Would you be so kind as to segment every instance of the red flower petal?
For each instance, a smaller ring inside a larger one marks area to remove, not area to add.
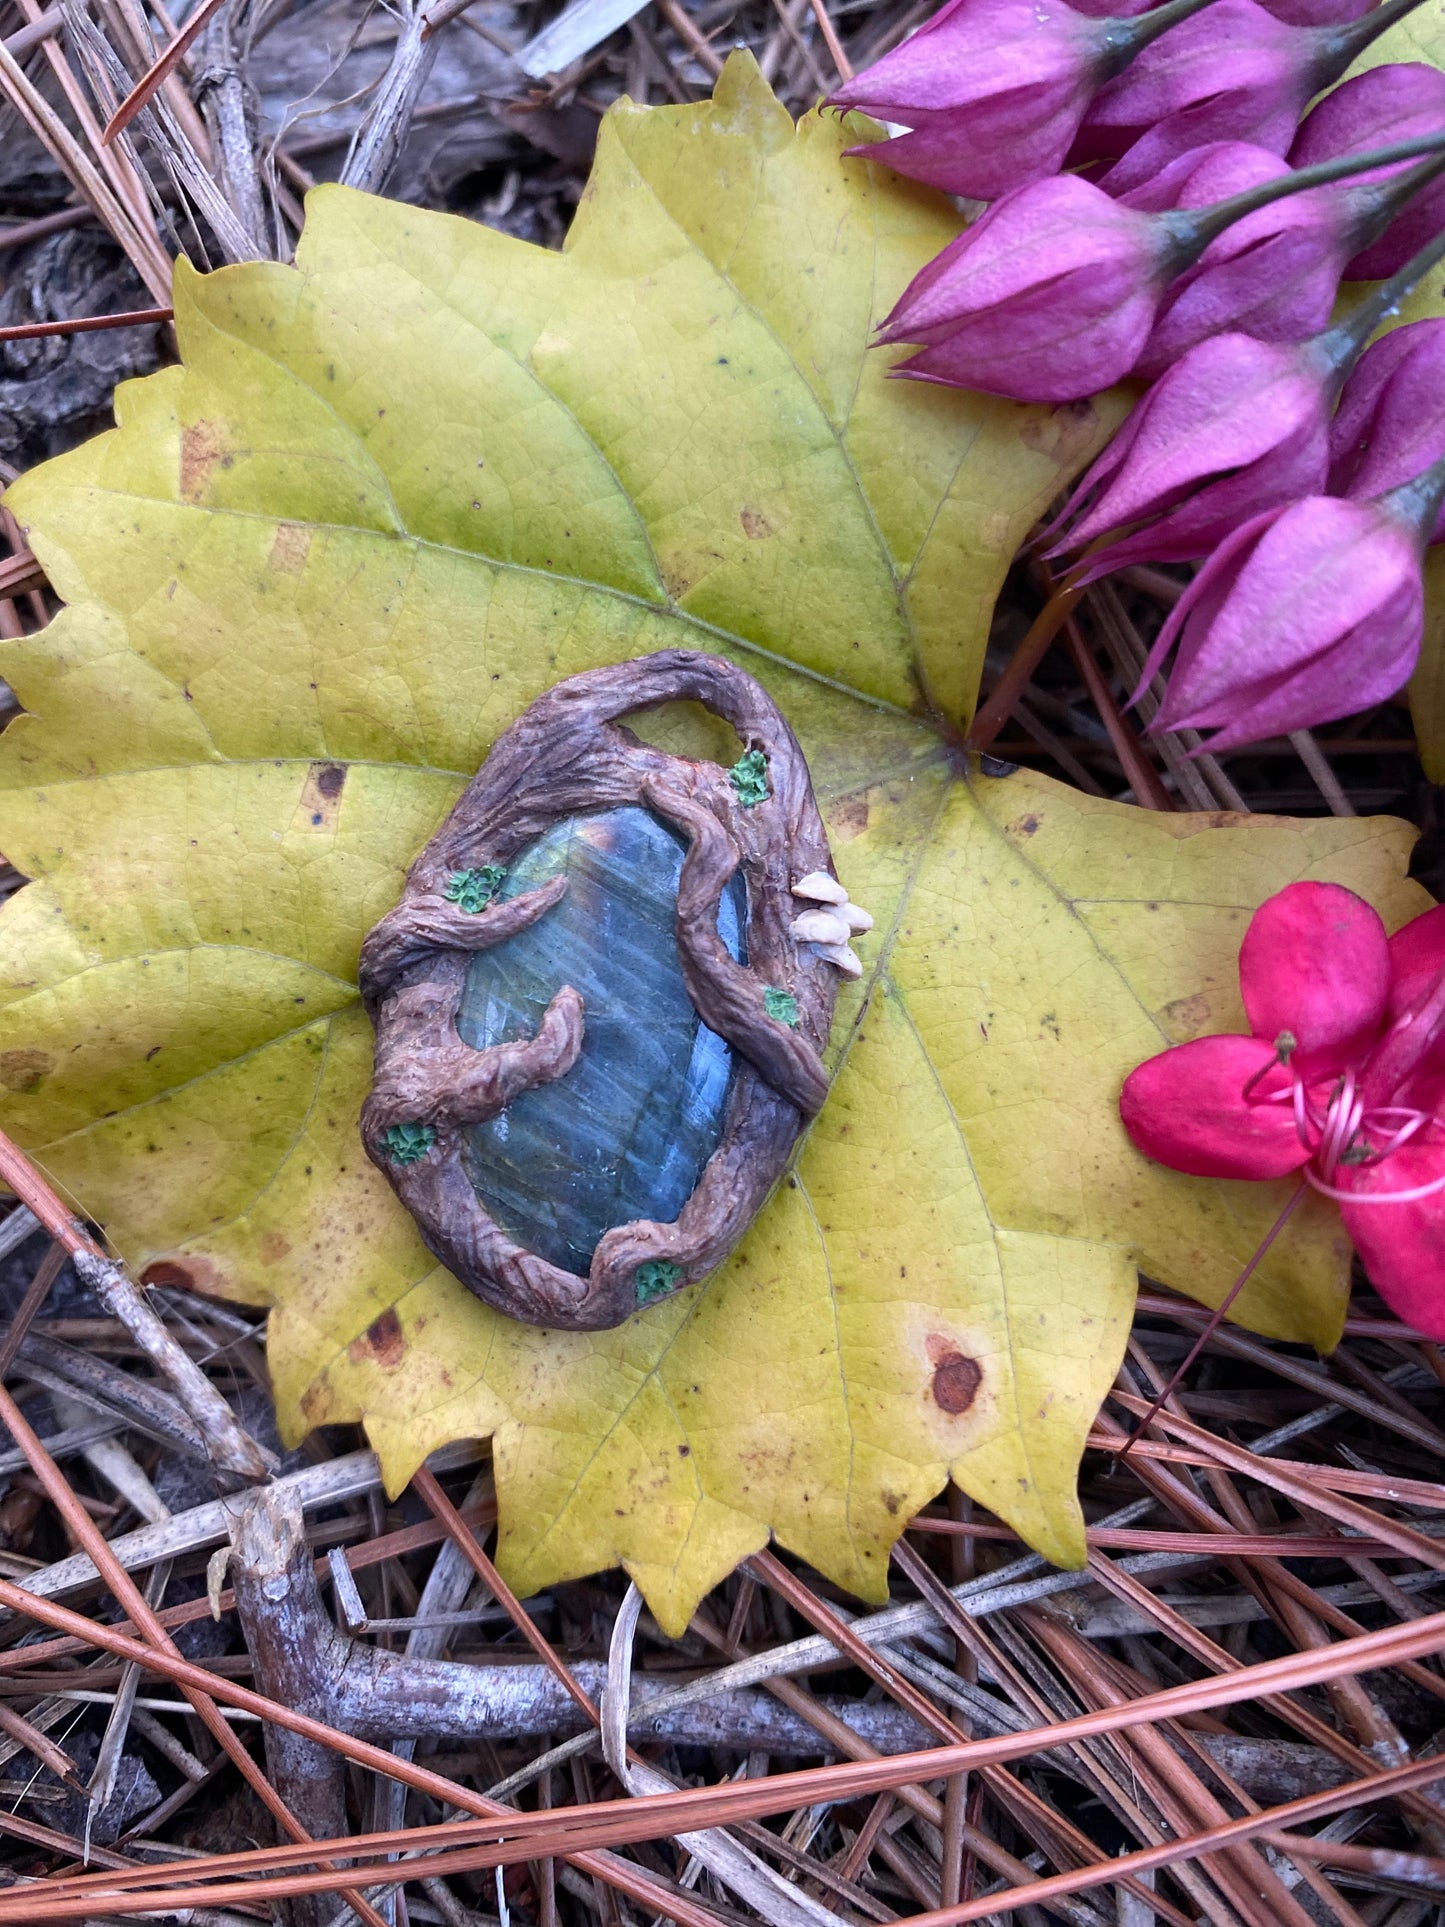
[[[1420,915],[1405,925],[1390,938],[1388,946],[1392,980],[1389,998],[1389,1014],[1392,1021],[1412,1009],[1434,985],[1445,968],[1445,904]]]
[[[1298,1046],[1292,1065],[1307,1077],[1343,1068],[1365,1052],[1383,1023],[1389,998],[1391,958],[1383,924],[1376,910],[1355,894],[1337,885],[1303,882],[1288,886],[1264,903],[1252,919],[1240,950],[1240,984],[1253,1036],[1272,1045],[1283,1031],[1292,1034]]]
[[[1130,1074],[1121,1092],[1120,1111],[1126,1129],[1137,1148],[1157,1161],[1189,1175],[1250,1180],[1278,1179],[1302,1166],[1310,1155],[1297,1133],[1291,1104],[1261,1100],[1288,1087],[1288,1078],[1278,1069],[1272,1045],[1256,1038],[1224,1035],[1202,1038],[1171,1049],[1143,1063]],[[1264,1071],[1247,1102],[1243,1090]]]
[[[1370,1279],[1392,1310],[1403,1320],[1433,1339],[1445,1340],[1445,1192],[1445,1187],[1429,1196],[1411,1201],[1341,1204],[1342,1220]],[[1423,1141],[1411,1141],[1377,1165],[1339,1168],[1336,1185],[1361,1195],[1388,1196],[1445,1179],[1445,1134],[1433,1129]]]

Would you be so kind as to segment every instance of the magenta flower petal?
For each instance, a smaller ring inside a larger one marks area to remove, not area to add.
[[[1404,1015],[1418,1004],[1445,970],[1445,904],[1424,913],[1408,922],[1388,940],[1392,978],[1388,1014],[1392,1020]]]
[[[1205,565],[1174,612],[1154,650],[1178,638],[1178,660],[1157,727],[1217,728],[1213,743],[1229,745],[1334,719],[1389,696],[1402,685],[1415,665],[1423,623],[1423,589],[1419,551],[1412,529],[1378,505],[1315,496],[1245,527]]]
[[[1432,1339],[1445,1339],[1445,1190],[1411,1201],[1341,1204],[1343,1224],[1359,1254],[1369,1278],[1396,1315]],[[1435,1126],[1376,1165],[1341,1166],[1335,1177],[1339,1187],[1360,1196],[1387,1197],[1445,1180],[1445,1133]]]
[[[1271,343],[1299,342],[1322,330],[1329,322],[1344,264],[1354,244],[1355,226],[1349,196],[1336,189],[1324,188],[1302,192],[1242,218],[1211,242],[1198,261],[1172,283],[1161,303],[1159,317],[1135,372],[1147,377],[1160,374],[1193,346],[1224,330],[1234,330]]]
[[[1093,394],[1126,374],[1149,332],[1157,303],[1165,241],[1156,218],[1120,207],[1099,189],[1073,175],[1031,184],[1003,198],[914,279],[885,323],[884,339],[922,343],[923,351],[893,371],[1025,400],[1074,400]]]
[[[1343,24],[1361,17],[1375,4],[1377,0],[1262,0],[1267,10],[1280,20],[1293,25],[1316,27]]]
[[[1445,73],[1426,63],[1389,63],[1372,69],[1335,87],[1307,114],[1290,149],[1290,163],[1298,169],[1350,153],[1361,153],[1445,128]],[[1345,272],[1350,279],[1383,279],[1397,271],[1445,225],[1445,177],[1419,191],[1380,237],[1350,259]],[[1389,179],[1414,163],[1402,163],[1358,177],[1361,184]]]
[[[1292,171],[1289,163],[1277,152],[1249,141],[1224,140],[1191,149],[1180,155],[1138,185],[1116,196],[1122,205],[1149,212],[1202,207],[1279,178]]]
[[[1232,1179],[1261,1180],[1282,1177],[1304,1165],[1310,1153],[1298,1136],[1291,1104],[1266,1100],[1288,1087],[1271,1046],[1256,1038],[1222,1035],[1201,1038],[1168,1050],[1138,1066],[1125,1081],[1120,1100],[1120,1115],[1134,1145],[1156,1161],[1189,1175]],[[1258,1077],[1251,1099],[1244,1098],[1245,1088]]]
[[[1277,518],[1277,511],[1263,511],[1224,538],[1204,568],[1197,572],[1167,617],[1150,650],[1141,678],[1141,687],[1149,682],[1163,667],[1171,652],[1178,649],[1175,673],[1192,661],[1207,639],[1216,616],[1227,606],[1229,595],[1244,564]]]
[[[1342,886],[1304,881],[1286,887],[1264,903],[1252,918],[1239,952],[1240,987],[1251,1030],[1257,1039],[1272,1044],[1287,1031],[1296,1041],[1291,1067],[1307,1079],[1343,1070],[1369,1047],[1382,1027],[1391,990],[1391,957],[1384,926],[1373,906]]]
[[[1348,380],[1330,431],[1331,451],[1330,492],[1358,499],[1380,496],[1415,478],[1445,454],[1445,320],[1432,319],[1394,329],[1368,349]],[[1445,513],[1443,509],[1430,536],[1433,541],[1445,534]]]
[[[1106,68],[1108,28],[1059,0],[953,0],[929,24],[835,91],[832,106],[860,109],[915,130],[912,134],[865,151],[902,173],[959,194],[988,199],[1059,170]]]
[[[1284,154],[1307,102],[1316,89],[1314,44],[1250,0],[1216,0],[1214,4],[1165,32],[1094,97],[1073,153],[1077,161],[1122,154],[1103,182],[1112,194],[1136,189],[1178,156],[1222,139],[1248,141]]]
[[[1060,526],[1080,503],[1089,506],[1070,528],[1065,545],[1072,549],[1114,529],[1148,519],[1145,528],[1088,559],[1076,580],[1088,580],[1128,561],[1184,560],[1206,555],[1243,523],[1261,512],[1323,489],[1326,472],[1330,405],[1328,369],[1298,347],[1266,344],[1240,333],[1226,333],[1200,342],[1164,374],[1134,410],[1120,434],[1081,481]]]

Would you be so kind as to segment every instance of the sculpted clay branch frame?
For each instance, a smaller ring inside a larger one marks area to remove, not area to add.
[[[837,988],[835,967],[792,933],[794,879],[832,870],[828,844],[802,752],[781,713],[753,678],[720,657],[676,649],[570,678],[540,697],[497,741],[475,779],[410,870],[401,903],[370,932],[362,949],[360,987],[376,1028],[375,1083],[362,1112],[362,1141],[407,1206],[433,1253],[477,1294],[510,1316],[550,1327],[593,1329],[618,1325],[644,1302],[702,1277],[729,1252],[781,1173],[805,1119],[821,1107],[829,1082],[822,1062]],[[533,1036],[474,1050],[461,1039],[456,1024],[471,954],[502,942],[546,916],[568,890],[565,876],[505,900],[490,900],[508,867],[526,847],[564,818],[640,804],[686,840],[676,904],[676,941],[686,989],[700,1017],[737,1055],[719,1142],[675,1223],[638,1220],[605,1231],[583,1279],[510,1239],[483,1207],[463,1164],[464,1128],[500,1113],[525,1090],[567,1075],[585,1045],[587,1015],[577,989],[560,984]],[[639,741],[618,718],[679,698],[699,701],[733,726],[746,752],[734,770],[672,755]],[[731,957],[717,930],[721,893],[736,873],[746,889],[745,963]]]

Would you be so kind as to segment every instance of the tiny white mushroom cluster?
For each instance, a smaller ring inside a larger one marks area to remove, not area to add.
[[[827,872],[815,871],[795,881],[790,888],[793,896],[809,903],[791,923],[790,932],[797,941],[810,943],[818,956],[835,966],[845,977],[856,979],[862,976],[863,965],[851,946],[851,938],[873,928],[873,916],[849,900],[845,888]]]

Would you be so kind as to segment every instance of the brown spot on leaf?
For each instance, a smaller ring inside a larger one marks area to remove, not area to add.
[[[335,1402],[331,1389],[325,1380],[318,1380],[308,1387],[300,1399],[301,1411],[309,1427],[320,1426],[328,1421]]]
[[[1018,837],[1027,838],[1036,833],[1040,827],[1040,819],[1036,814],[1030,813],[1018,819],[1009,826],[1010,833]]]
[[[934,1367],[930,1393],[940,1410],[954,1416],[965,1413],[973,1403],[982,1380],[982,1371],[976,1360],[961,1352],[953,1341],[940,1334],[929,1334],[926,1343],[927,1354]]]
[[[31,1047],[8,1050],[0,1053],[0,1087],[14,1093],[27,1093],[36,1089],[54,1067],[54,1056],[45,1050]]]
[[[353,1363],[375,1362],[388,1370],[394,1368],[402,1361],[406,1348],[399,1318],[394,1308],[389,1307],[348,1347],[348,1355]]]
[[[740,519],[745,535],[751,540],[765,539],[774,533],[774,526],[767,516],[758,510],[744,505],[740,513]]]
[[[223,459],[224,453],[219,425],[213,421],[203,419],[182,428],[180,442],[180,495],[188,503],[200,502],[207,492],[212,472]],[[229,458],[225,458],[225,465],[229,467]]]
[[[259,1255],[262,1263],[269,1266],[278,1262],[290,1252],[291,1248],[289,1240],[276,1230],[270,1229],[263,1233],[259,1241]]]
[[[284,522],[278,525],[271,548],[269,560],[271,568],[278,572],[294,574],[301,572],[305,565],[312,541],[312,530],[304,524]]]
[[[1032,413],[1018,427],[1019,438],[1025,446],[1061,464],[1069,464],[1082,457],[1097,428],[1097,417],[1091,401],[1083,400],[1059,405],[1044,413]]]
[[[1190,1041],[1201,1033],[1209,1023],[1212,1015],[1211,999],[1203,992],[1175,1000],[1163,1007],[1160,1014],[1171,1038],[1179,1042]]]
[[[197,1288],[197,1277],[188,1265],[174,1259],[159,1259],[148,1265],[140,1274],[140,1281],[143,1285],[192,1290]]]
[[[332,762],[311,764],[292,823],[293,832],[334,833],[339,816],[340,802],[348,774],[346,765]]]
[[[854,795],[840,800],[828,813],[828,828],[833,839],[842,842],[850,841],[864,833],[868,827],[869,815],[869,803],[866,795]]]

